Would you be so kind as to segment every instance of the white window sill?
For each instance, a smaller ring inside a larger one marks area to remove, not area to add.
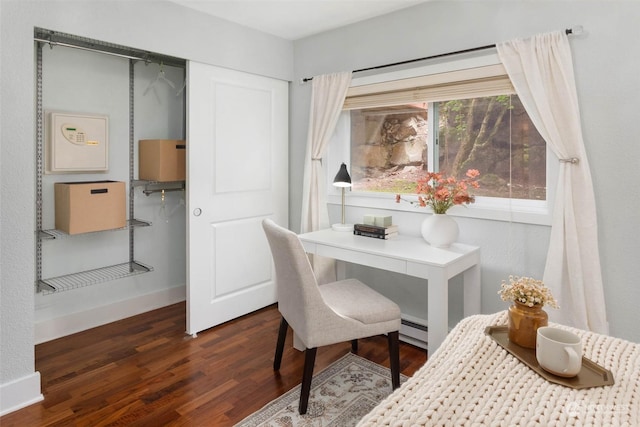
[[[539,207],[529,206],[517,200],[504,200],[501,204],[491,203],[489,198],[469,205],[452,207],[447,213],[453,216],[530,224],[551,226],[551,215],[547,207]],[[345,205],[356,207],[420,213],[430,212],[430,208],[422,208],[405,201],[396,204],[394,195],[389,193],[381,194],[372,194],[347,192],[345,198]],[[326,201],[330,204],[341,205],[341,194],[329,194]]]

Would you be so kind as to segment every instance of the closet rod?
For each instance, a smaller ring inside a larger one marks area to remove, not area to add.
[[[381,65],[351,71],[355,73],[385,68],[394,66],[403,65],[416,62],[433,59],[460,54],[495,48],[497,44],[487,45],[478,47],[455,51],[414,59]],[[579,34],[583,31],[581,25],[564,30],[566,34]],[[302,78],[302,83],[305,83],[314,79],[313,77]]]
[[[139,60],[149,62],[149,60],[145,58],[142,58],[123,54],[97,49],[60,42],[53,41],[39,38],[34,38],[34,42],[35,41],[48,44],[52,47],[55,46],[59,46],[73,48],[88,51],[115,56],[128,59],[135,60]]]
[[[161,192],[183,191],[186,190],[183,188],[168,188],[164,189],[150,189],[152,190],[146,189],[141,192],[147,196],[154,193]]]
[[[55,46],[59,46],[110,55],[135,61],[143,61],[147,64],[151,63],[155,63],[184,68],[186,67],[186,60],[170,56],[124,46],[101,41],[40,28],[34,28],[34,41],[43,44],[49,44],[52,49]]]

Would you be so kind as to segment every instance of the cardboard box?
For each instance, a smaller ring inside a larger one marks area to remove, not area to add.
[[[126,226],[126,196],[125,183],[118,181],[93,181],[89,182],[75,182],[55,183],[55,228],[70,234],[75,234],[121,228]]]
[[[169,181],[182,181],[186,180],[186,145],[184,140],[139,140],[139,179],[144,180],[164,182]]]

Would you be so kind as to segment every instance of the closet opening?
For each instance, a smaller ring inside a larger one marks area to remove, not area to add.
[[[37,344],[184,300],[186,284],[186,175],[185,171],[186,131],[186,59],[40,28],[34,28],[34,45],[36,56],[36,233],[35,332]],[[141,159],[139,146],[141,141],[173,141],[174,152],[169,153],[172,168],[181,168],[181,174],[163,175],[151,179],[140,176],[140,165],[153,161],[167,161],[165,152],[160,153],[160,160],[147,153]],[[105,185],[91,190],[91,196],[74,196],[61,208],[61,196],[56,194],[56,186],[66,185],[74,190],[86,183],[116,182],[122,185],[122,195]],[[63,215],[68,221],[97,223],[81,232],[59,229]],[[124,223],[101,225],[101,215],[112,217],[112,209],[123,215]],[[99,198],[113,197],[105,202],[108,210],[93,201]],[[100,167],[92,167],[98,150]]]

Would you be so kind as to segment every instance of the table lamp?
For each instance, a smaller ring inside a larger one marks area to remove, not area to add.
[[[341,188],[342,197],[341,202],[341,223],[333,224],[332,229],[336,231],[353,231],[353,224],[345,224],[345,190],[347,187],[351,187],[351,178],[347,170],[345,163],[342,163],[338,172],[334,179],[333,184],[335,186]]]

